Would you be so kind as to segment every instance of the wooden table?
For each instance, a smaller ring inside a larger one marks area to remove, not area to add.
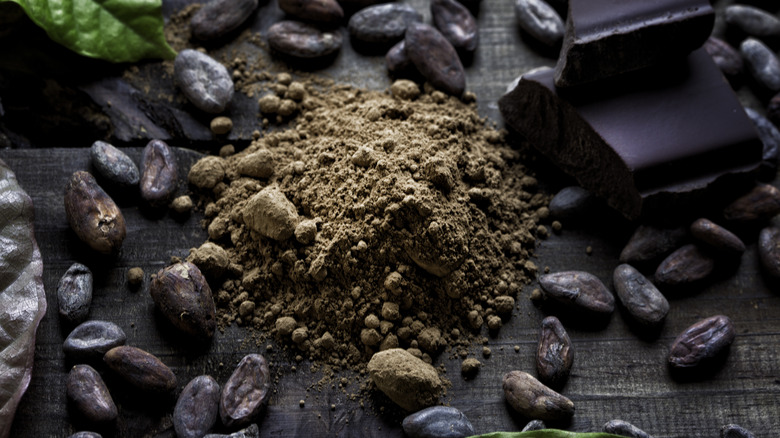
[[[694,294],[671,301],[671,311],[657,339],[640,339],[617,310],[604,329],[567,328],[577,351],[572,375],[562,393],[574,401],[577,410],[570,424],[560,425],[574,431],[596,431],[609,419],[625,419],[657,437],[717,437],[722,424],[738,423],[761,437],[777,436],[780,425],[780,300],[777,284],[769,282],[758,266],[754,235],[737,270]],[[95,292],[90,318],[114,321],[127,332],[128,344],[147,349],[172,367],[179,380],[178,392],[193,376],[211,374],[222,384],[244,354],[265,350],[246,338],[246,331],[231,326],[202,352],[183,346],[158,317],[145,287],[135,292],[126,286],[126,270],[139,265],[149,275],[206,240],[206,233],[200,226],[201,212],[184,219],[142,210],[133,198],[120,201],[129,228],[121,254],[113,259],[96,256],[75,238],[65,220],[62,189],[71,172],[89,168],[87,148],[2,149],[0,158],[7,162],[36,205],[35,233],[44,259],[44,280],[49,308],[39,330],[32,382],[17,412],[12,437],[65,437],[79,429],[71,421],[66,408],[65,380],[69,367],[60,348],[67,333],[59,323],[55,291],[58,280],[73,262],[87,263],[95,275]],[[349,395],[360,392],[353,378],[345,391],[328,385],[319,391],[311,386],[322,377],[305,362],[278,361],[272,365],[279,375],[266,413],[260,422],[261,436],[402,437],[399,412],[379,393],[353,399]],[[480,345],[472,349],[484,365],[475,380],[462,380],[459,360],[438,357],[453,384],[442,402],[463,410],[480,434],[496,430],[520,430],[528,420],[512,412],[502,397],[501,378],[506,371],[517,369],[533,373],[538,328],[545,313],[527,298],[536,284],[530,284],[518,298],[517,311],[496,337],[490,337],[491,357],[482,358]],[[511,1],[485,0],[479,15],[482,41],[468,73],[468,88],[478,94],[481,114],[500,122],[496,101],[514,76],[538,65],[552,65],[555,61],[530,49],[515,27]],[[563,231],[539,242],[535,263],[552,271],[575,269],[592,272],[610,286],[612,272],[633,225],[609,219],[587,225],[564,223]],[[724,364],[696,381],[672,380],[664,362],[672,340],[686,327],[701,318],[720,313],[732,318],[738,335]],[[171,414],[175,396],[150,400],[128,390],[109,376],[108,382],[121,413],[115,428],[103,431],[105,437],[173,437]],[[358,56],[347,43],[341,55],[322,72],[340,81],[380,90],[390,85],[380,56]],[[273,4],[265,5],[253,25],[262,30],[280,17]],[[558,174],[540,166],[539,181],[553,189],[559,187]],[[201,154],[183,148],[177,152],[182,163],[192,163]],[[88,146],[53,137],[53,146]],[[409,1],[429,18],[424,0]],[[129,147],[126,151],[139,162],[141,148]],[[166,2],[167,14],[182,2]],[[186,140],[173,138],[171,145],[188,145]],[[716,2],[720,9],[728,2]]]

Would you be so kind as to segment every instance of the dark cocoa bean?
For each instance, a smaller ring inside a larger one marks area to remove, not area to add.
[[[104,254],[109,254],[118,252],[126,235],[126,227],[124,218],[120,210],[111,198],[97,183],[92,175],[83,171],[77,171],[71,176],[66,187],[64,201],[67,220],[71,228],[79,238],[93,249]]]
[[[720,434],[721,438],[755,438],[754,434],[742,427],[738,425],[734,424],[729,424],[722,427]]]
[[[755,187],[748,193],[737,199],[724,209],[723,215],[726,220],[740,223],[767,221],[780,213],[780,190],[771,185],[765,184],[760,184]]]
[[[219,410],[220,388],[215,379],[207,375],[202,375],[193,379],[185,386],[176,403],[173,414],[173,423],[177,438],[201,438],[213,427],[216,422]]]
[[[78,413],[91,423],[108,423],[114,421],[118,415],[118,411],[105,384],[99,374],[90,365],[75,365],[69,373],[66,384],[66,391],[68,399]]]
[[[190,28],[192,36],[196,39],[206,41],[217,39],[222,37],[241,26],[252,14],[258,5],[258,0],[211,0],[203,5],[192,17],[190,23]]]
[[[95,432],[83,431],[70,435],[68,438],[102,438],[102,435],[99,434]]]
[[[732,46],[725,41],[711,35],[705,42],[703,47],[713,59],[716,64],[725,75],[733,77],[740,75],[744,69],[744,63],[741,54]]]
[[[119,187],[125,188],[137,185],[140,179],[140,173],[138,168],[131,158],[119,149],[108,143],[101,141],[97,141],[92,144],[90,151],[90,157],[92,165],[100,176],[109,182]]]
[[[407,29],[404,40],[407,55],[420,73],[435,87],[457,97],[462,95],[466,85],[464,69],[456,51],[450,42],[437,30],[431,26],[421,23],[412,23]]]
[[[565,28],[564,23],[560,15],[547,3],[543,0],[515,0],[515,12],[517,21],[520,27],[529,35],[535,39],[548,46],[553,47],[561,44],[564,34]]]
[[[213,336],[216,325],[216,308],[209,285],[197,266],[189,262],[180,262],[162,269],[151,279],[149,291],[154,302],[163,315],[177,328],[183,332],[201,339],[207,339]]]
[[[668,359],[669,365],[673,368],[688,368],[695,367],[717,356],[731,345],[735,337],[735,329],[730,319],[723,315],[716,315],[697,322],[681,333],[672,344]]]
[[[780,128],[780,93],[771,98],[767,106],[766,115],[769,120],[777,127]]]
[[[726,229],[705,218],[699,218],[691,224],[690,229],[692,236],[716,252],[728,254],[742,254],[746,249],[745,245],[739,237]]]
[[[57,288],[57,293],[60,317],[70,324],[78,324],[84,321],[88,316],[92,300],[93,290],[93,279],[92,274],[87,266],[74,262],[60,279]]]
[[[390,73],[399,73],[405,71],[414,65],[406,53],[405,45],[405,41],[402,40],[390,48],[385,57],[386,67]]]
[[[318,58],[333,54],[341,48],[343,41],[340,31],[322,31],[310,25],[295,21],[281,21],[272,25],[267,32],[268,43],[271,48],[282,54],[298,58]]]
[[[264,407],[268,398],[270,385],[270,373],[267,362],[261,354],[249,354],[242,359],[223,387],[221,394],[219,411],[222,422],[228,428],[241,427],[251,423]]]
[[[143,152],[142,165],[142,176],[140,182],[140,189],[142,198],[151,204],[157,206],[167,205],[175,193],[178,187],[178,165],[176,157],[173,151],[164,141],[158,140],[153,140],[148,143]]]
[[[667,300],[655,286],[637,270],[628,264],[621,264],[613,272],[613,283],[620,301],[632,318],[644,326],[653,327],[660,325],[665,319],[669,310],[669,304]]]
[[[422,15],[409,5],[397,3],[386,3],[365,8],[354,14],[349,20],[348,27],[351,36],[358,40],[370,43],[392,44],[402,40],[409,23],[423,21]]]
[[[780,60],[771,49],[762,42],[753,38],[746,38],[740,45],[740,51],[746,63],[748,70],[759,85],[770,91],[776,92],[780,91]]]
[[[109,368],[131,385],[138,389],[146,392],[159,393],[170,392],[176,388],[176,377],[172,370],[155,356],[139,348],[127,346],[120,346],[111,349],[104,356],[104,361]]]
[[[551,387],[558,388],[562,387],[568,378],[574,361],[574,350],[570,339],[565,329],[556,316],[548,316],[542,321],[536,359],[536,367],[538,376],[540,381]]]
[[[768,227],[761,230],[759,234],[758,245],[759,260],[766,271],[771,276],[780,278],[780,228],[774,227]]]
[[[652,226],[640,225],[632,235],[620,254],[619,259],[621,263],[638,264],[652,261],[669,254],[683,243],[687,235],[687,231],[684,227],[672,228],[660,228]]]
[[[597,277],[589,273],[581,271],[564,271],[556,273],[547,274],[539,276],[539,282],[546,295],[564,304],[579,309],[597,314],[607,315],[612,313],[614,309],[614,296]]]
[[[780,18],[777,17],[761,9],[747,5],[733,5],[726,7],[724,15],[726,23],[730,26],[735,26],[747,34],[756,37],[780,37]]]
[[[524,428],[523,427],[522,432],[523,432],[546,429],[547,427],[542,420],[533,420],[529,422],[528,422]]]
[[[174,61],[174,80],[185,96],[196,108],[208,113],[219,113],[225,110],[234,95],[234,84],[231,76],[225,67],[207,54],[191,49],[186,49],[179,52]]]
[[[615,419],[616,420],[611,420],[604,424],[602,430],[606,433],[633,438],[653,438],[651,435],[638,428],[632,424],[623,420]]]
[[[118,346],[124,345],[126,341],[126,335],[120,327],[112,322],[95,320],[91,321],[87,321],[77,326],[68,336],[65,340],[63,346],[64,353],[72,359],[84,361],[99,359],[103,357],[108,350]]]
[[[699,247],[693,244],[687,244],[675,251],[662,261],[656,270],[654,278],[659,285],[676,287],[694,284],[703,280],[710,276],[714,270],[715,262],[713,258],[699,249]]]
[[[344,13],[342,8],[336,0],[279,0],[278,3],[280,9],[291,16],[301,20],[327,24],[335,24],[340,22],[344,17]]]
[[[504,375],[502,384],[506,400],[515,411],[528,418],[546,420],[563,420],[572,417],[575,408],[573,403],[567,398],[559,394],[546,386],[529,374],[521,371],[510,371]]]
[[[259,428],[256,424],[252,424],[246,428],[230,434],[207,434],[202,438],[260,438]]]
[[[431,13],[434,25],[456,50],[460,50],[468,52],[472,52],[477,48],[479,40],[478,28],[476,19],[464,5],[455,0],[431,0],[430,5]]]
[[[549,206],[550,213],[552,217],[563,220],[568,219],[572,219],[583,216],[594,203],[595,199],[593,195],[582,187],[576,186],[562,188],[551,200]]]
[[[402,426],[405,434],[411,438],[446,437],[465,437],[475,435],[476,433],[471,423],[465,415],[459,410],[453,407],[439,406],[433,406],[419,411],[404,418],[402,422]]]
[[[778,161],[780,158],[780,131],[773,123],[753,109],[749,108],[745,108],[746,113],[753,123],[763,144],[763,150],[761,168],[761,172],[767,180],[773,180],[777,174],[778,166]]]

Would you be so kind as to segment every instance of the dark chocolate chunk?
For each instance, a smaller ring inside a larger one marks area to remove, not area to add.
[[[506,121],[563,170],[576,178],[584,188],[606,199],[609,204],[629,218],[637,218],[652,202],[668,204],[670,199],[681,201],[682,195],[692,195],[726,175],[752,171],[759,166],[763,147],[752,124],[718,68],[704,49],[699,49],[678,63],[625,75],[608,83],[565,89],[555,88],[552,69],[539,70],[524,75],[515,89],[500,99],[499,106]]]
[[[710,36],[705,42],[703,46],[713,59],[716,64],[725,75],[730,76],[738,76],[744,71],[744,63],[741,55],[739,51],[725,41],[716,37]]]
[[[708,0],[659,0],[651,1],[577,0],[570,0],[563,45],[555,70],[555,84],[560,87],[571,86],[586,83],[655,65],[661,61],[683,56],[700,47],[711,33],[714,22],[715,14]]]

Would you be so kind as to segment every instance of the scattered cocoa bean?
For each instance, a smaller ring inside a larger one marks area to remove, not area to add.
[[[467,52],[472,52],[477,48],[479,40],[478,27],[476,19],[464,5],[455,0],[431,0],[430,7],[432,17],[434,25],[456,50],[461,50]]]
[[[761,230],[759,234],[758,245],[759,260],[768,274],[774,277],[780,277],[780,228],[774,227],[768,227]]]
[[[754,434],[742,427],[738,425],[734,424],[729,424],[722,427],[720,434],[721,438],[755,438]]]
[[[387,68],[390,73],[398,73],[406,70],[413,66],[413,64],[406,53],[405,45],[405,41],[402,40],[390,48],[385,57],[385,63]]]
[[[230,434],[207,434],[202,438],[260,438],[259,428],[256,424],[252,424],[246,428]]]
[[[222,37],[241,26],[252,14],[258,5],[258,0],[211,0],[203,5],[192,17],[190,23],[190,28],[192,36],[196,39],[206,41],[217,39]]]
[[[268,43],[271,48],[282,54],[294,57],[307,59],[324,57],[340,50],[343,42],[343,37],[339,31],[322,31],[310,25],[295,21],[281,21],[272,25],[267,32]]]
[[[278,3],[280,9],[291,16],[301,20],[326,24],[335,24],[340,22],[344,17],[344,13],[342,8],[336,0],[279,0]]]
[[[95,432],[86,431],[83,431],[72,434],[67,438],[102,438],[102,435],[99,434]]]
[[[532,420],[526,424],[522,430],[522,432],[523,432],[546,429],[547,427],[542,420]]]
[[[225,110],[234,95],[234,84],[230,75],[225,67],[207,54],[191,49],[186,49],[179,52],[174,62],[174,80],[185,96],[196,108],[208,113],[219,113]]]
[[[223,387],[220,398],[219,414],[223,424],[228,428],[243,427],[252,422],[263,409],[268,398],[270,385],[270,373],[268,365],[263,356],[258,354],[249,354],[242,359]]]
[[[140,173],[138,168],[131,158],[119,149],[108,143],[101,141],[95,141],[90,148],[90,155],[91,163],[99,175],[109,182],[119,187],[127,188],[137,185],[140,179]]]
[[[126,227],[124,218],[120,210],[111,198],[97,183],[92,175],[83,171],[77,171],[71,176],[66,187],[64,201],[67,220],[71,228],[79,238],[93,249],[104,254],[117,253],[126,235]]]
[[[560,220],[571,219],[582,217],[593,204],[595,199],[592,194],[583,188],[578,186],[570,186],[562,189],[551,199],[549,206],[550,215],[555,218]]]
[[[621,263],[637,264],[652,261],[661,257],[667,255],[680,246],[684,241],[687,235],[687,230],[681,227],[673,228],[661,228],[645,225],[640,225],[632,235],[626,245],[621,252],[619,259]]]
[[[111,349],[104,356],[104,361],[109,368],[131,385],[142,391],[156,393],[170,392],[176,388],[176,377],[172,370],[155,356],[139,348],[127,346],[119,346]]]
[[[462,95],[466,85],[464,69],[456,51],[450,42],[437,30],[431,26],[423,23],[411,23],[407,29],[405,39],[406,54],[421,74],[435,87],[457,97]]]
[[[613,283],[620,301],[633,319],[644,326],[653,327],[660,325],[665,319],[669,310],[669,304],[667,300],[655,286],[637,270],[628,264],[621,264],[613,272]]]
[[[730,319],[723,315],[717,315],[699,321],[689,327],[676,338],[671,347],[668,359],[669,365],[673,368],[688,368],[697,366],[713,358],[730,346],[735,337],[735,329]]]
[[[773,180],[777,173],[778,167],[778,161],[780,158],[780,131],[773,123],[753,109],[749,108],[745,108],[746,113],[753,123],[763,144],[763,150],[761,168],[761,173],[765,175],[765,179],[769,180]]]
[[[369,43],[391,44],[403,40],[406,29],[411,22],[423,22],[423,16],[409,5],[397,3],[385,3],[364,8],[353,15],[349,20],[348,27],[351,36],[358,40]]]
[[[69,324],[78,324],[87,319],[89,313],[92,300],[93,290],[93,279],[92,274],[88,267],[79,263],[74,263],[65,273],[60,279],[57,288],[57,293],[60,317]]]
[[[180,262],[162,269],[153,277],[149,287],[149,291],[153,301],[164,316],[178,329],[185,333],[200,339],[207,339],[213,336],[216,325],[216,308],[209,285],[200,270],[193,264],[189,262]]]
[[[548,46],[553,47],[561,44],[564,34],[565,28],[564,23],[560,15],[547,3],[543,0],[515,0],[515,12],[517,21],[522,30],[540,42]]]
[[[452,407],[440,406],[433,406],[419,411],[404,418],[402,422],[402,427],[405,434],[411,438],[450,437],[465,437],[475,435],[476,433],[472,425],[464,413],[457,409]]]
[[[654,276],[655,280],[659,285],[676,287],[693,284],[703,280],[710,276],[714,272],[715,262],[713,258],[699,249],[699,247],[693,244],[687,244],[675,251],[662,261],[656,270]]]
[[[574,359],[574,350],[570,339],[565,329],[556,316],[548,316],[542,320],[536,358],[536,367],[538,376],[540,381],[549,386],[559,388],[565,383],[569,376]]]
[[[723,215],[726,220],[734,222],[757,222],[769,220],[780,213],[780,190],[773,186],[768,184],[759,184],[748,193],[737,199],[724,209]]]
[[[778,94],[772,97],[769,102],[767,106],[766,113],[767,118],[777,127],[780,128],[780,92]]]
[[[653,438],[651,435],[643,431],[632,424],[623,420],[615,419],[616,420],[611,420],[604,424],[602,428],[603,432],[626,437],[635,438]]]
[[[575,408],[573,403],[567,398],[559,394],[546,386],[529,374],[521,371],[510,371],[503,376],[503,389],[506,400],[515,411],[528,418],[546,420],[563,420],[572,416]]]
[[[726,229],[705,218],[700,218],[693,222],[690,228],[692,236],[702,243],[706,244],[709,248],[720,253],[729,254],[742,254],[746,249],[745,245],[739,237]]]
[[[564,271],[559,273],[546,274],[539,276],[539,282],[546,295],[566,305],[579,309],[597,314],[607,315],[612,313],[614,309],[614,296],[597,277],[589,273],[581,271]]]
[[[123,330],[117,325],[111,322],[106,321],[92,320],[83,323],[74,328],[64,341],[63,350],[65,354],[75,360],[87,361],[102,358],[108,350],[118,346],[124,345],[126,341],[126,336]]]
[[[725,8],[724,14],[726,23],[730,26],[735,26],[747,34],[758,38],[765,37],[780,37],[780,18],[777,17],[761,9],[747,5],[732,5]]]
[[[99,374],[90,365],[75,365],[69,373],[66,384],[66,391],[68,400],[82,417],[91,423],[104,424],[114,421],[118,415],[118,411],[105,384]]]
[[[748,70],[759,85],[771,91],[775,92],[780,91],[780,60],[771,49],[762,42],[753,38],[746,38],[740,45],[740,51],[746,63]]]
[[[185,386],[176,403],[173,414],[173,423],[177,438],[202,438],[215,424],[218,416],[220,396],[220,387],[213,377],[206,375],[201,375],[193,379]]]
[[[159,206],[166,205],[175,193],[178,187],[178,165],[176,157],[172,149],[163,140],[153,140],[148,143],[143,152],[142,165],[142,174],[140,182],[141,197],[152,205]]]
[[[726,76],[735,77],[743,73],[744,67],[744,63],[741,55],[738,50],[722,39],[712,36],[705,41],[703,47],[713,59],[717,66]]]

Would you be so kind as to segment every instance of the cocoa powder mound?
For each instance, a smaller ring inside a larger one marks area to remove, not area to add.
[[[205,222],[211,242],[225,250],[229,261],[215,294],[221,326],[236,323],[273,335],[297,354],[334,368],[362,369],[376,351],[400,347],[429,362],[444,351],[460,355],[489,328],[498,331],[503,318],[509,318],[517,295],[537,270],[531,259],[538,222],[547,217],[549,196],[538,192],[536,181],[520,161],[520,153],[506,145],[503,134],[479,117],[474,101],[467,103],[434,90],[421,91],[412,81],[398,81],[386,92],[364,90],[342,85],[325,86],[305,81],[288,128],[265,132],[240,153],[224,157],[207,157],[191,168],[190,183],[205,199]],[[209,257],[190,257],[203,265]]]

